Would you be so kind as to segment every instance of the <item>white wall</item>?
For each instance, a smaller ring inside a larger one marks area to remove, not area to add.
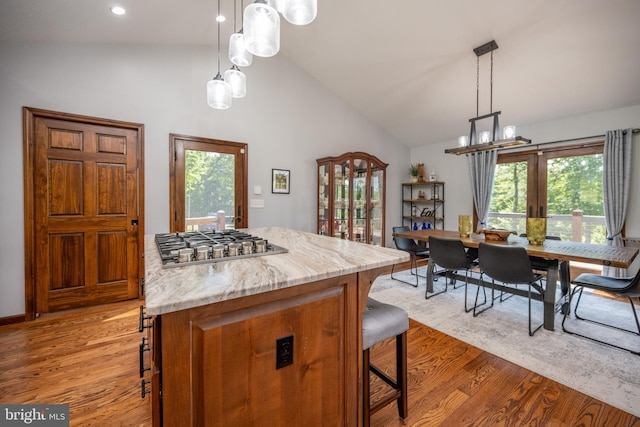
[[[244,70],[247,76],[247,98],[234,101],[233,107],[227,111],[212,110],[206,103],[205,84],[216,72],[216,51],[209,47],[175,46],[60,44],[28,44],[0,43],[0,196],[4,206],[1,222],[4,237],[0,242],[0,318],[24,313],[24,254],[22,106],[26,106],[145,124],[145,206],[147,234],[167,231],[169,223],[168,142],[170,133],[175,133],[249,143],[249,198],[264,198],[265,209],[249,209],[249,226],[284,226],[306,231],[316,232],[316,158],[356,151],[369,152],[389,164],[387,179],[387,245],[391,244],[390,230],[392,225],[400,223],[399,194],[400,182],[406,179],[409,160],[409,149],[347,105],[281,55],[268,59],[256,58],[253,65]],[[289,195],[271,194],[271,168],[291,169],[291,191]],[[262,196],[252,196],[253,185],[262,186]],[[222,72],[231,64],[223,58]]]
[[[457,229],[457,217],[462,214],[472,214],[473,208],[470,180],[466,156],[462,155],[445,154],[444,149],[453,148],[457,145],[457,141],[451,140],[417,148],[411,150],[411,163],[424,162],[427,172],[436,171],[440,180],[445,181],[445,229]],[[531,125],[518,127],[518,134],[531,139],[533,144],[604,134],[608,130],[640,127],[640,105],[630,107],[599,112]],[[626,235],[630,237],[640,236],[640,191],[632,184],[627,218]],[[640,134],[634,134],[632,183],[640,183]],[[467,126],[462,122],[461,129]],[[464,129],[461,134],[468,130]]]

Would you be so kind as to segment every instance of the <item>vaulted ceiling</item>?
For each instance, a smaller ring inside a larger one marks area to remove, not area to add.
[[[640,0],[395,0],[318,0],[318,17],[309,26],[297,27],[281,20],[281,53],[407,146],[420,146],[439,141],[452,140],[468,132],[468,119],[476,115],[477,59],[472,49],[494,39],[499,46],[493,57],[493,111],[501,110],[501,124],[525,125],[590,112],[640,104]],[[216,0],[1,0],[0,5],[0,41],[52,41],[90,43],[216,44]],[[479,115],[490,111],[490,54],[480,56]],[[222,43],[226,44],[233,27],[233,0],[221,0],[222,11],[229,19],[222,26]],[[115,4],[124,6],[128,13],[121,17],[112,15],[108,8]]]

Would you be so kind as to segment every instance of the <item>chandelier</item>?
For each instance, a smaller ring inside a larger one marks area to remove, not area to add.
[[[290,23],[296,25],[305,25],[313,21],[317,15],[317,0],[257,0],[245,8],[241,2],[242,16],[241,28],[236,31],[236,16],[237,4],[234,0],[234,28],[229,40],[229,58],[233,65],[222,77],[220,73],[220,0],[218,0],[217,22],[218,42],[218,71],[216,76],[207,82],[207,102],[212,108],[221,109],[227,109],[231,107],[231,98],[243,98],[246,93],[246,77],[239,67],[245,67],[251,65],[254,56],[269,57],[276,55],[280,48],[280,14]]]
[[[501,111],[493,112],[492,100],[493,96],[493,51],[499,47],[495,41],[493,40],[473,49],[477,59],[476,100],[476,117],[469,119],[470,124],[470,129],[469,136],[462,136],[458,138],[458,147],[451,149],[446,149],[444,153],[451,153],[456,155],[488,150],[517,146],[531,143],[531,140],[516,135],[516,127],[512,125],[506,126],[501,131],[499,123],[499,117]],[[480,116],[479,113],[479,71],[480,69],[479,60],[481,56],[488,53],[491,55],[490,79],[490,113]],[[486,130],[479,133],[477,132],[476,122],[486,119],[493,119],[492,124],[491,131]]]

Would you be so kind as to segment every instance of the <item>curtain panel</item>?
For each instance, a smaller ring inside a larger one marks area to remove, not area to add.
[[[621,234],[626,218],[631,178],[631,157],[633,128],[623,130],[606,131],[603,153],[603,191],[605,222],[607,229],[607,245],[614,246],[623,246],[624,244]],[[624,269],[605,267],[602,274],[614,277],[624,277],[628,272]]]
[[[482,229],[486,228],[487,218],[489,211],[490,204],[498,155],[497,150],[488,150],[467,154],[470,173],[472,190],[475,207],[478,215],[478,223],[475,229]]]

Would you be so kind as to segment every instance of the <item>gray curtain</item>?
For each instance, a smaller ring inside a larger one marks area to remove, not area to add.
[[[491,197],[497,160],[497,150],[490,150],[467,154],[471,180],[473,198],[478,216],[478,223],[475,229],[482,229],[486,228],[487,218],[489,211]]]
[[[605,221],[607,229],[607,246],[625,246],[621,234],[625,222],[629,195],[629,190],[631,178],[631,158],[633,129],[615,130],[606,132],[603,154],[603,190]],[[626,269],[605,267],[602,274],[614,277],[623,277],[627,275]]]

